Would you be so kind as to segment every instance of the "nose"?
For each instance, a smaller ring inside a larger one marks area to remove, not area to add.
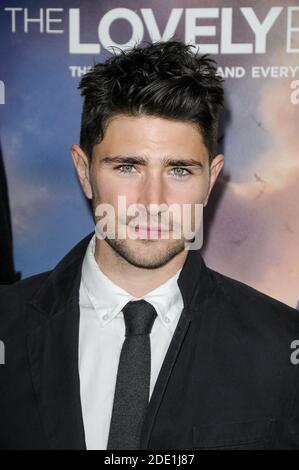
[[[142,187],[138,199],[138,203],[143,205],[146,209],[149,214],[157,215],[158,212],[164,212],[166,206],[165,189],[163,182],[163,176],[158,173],[154,174],[152,173],[148,174],[142,184]],[[157,206],[161,206],[160,205],[164,206],[164,210],[161,211],[161,209],[158,210]]]

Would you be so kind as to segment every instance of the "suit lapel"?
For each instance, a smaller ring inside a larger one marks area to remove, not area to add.
[[[80,386],[78,364],[79,305],[73,301],[46,324],[34,330],[28,338],[28,348],[33,382],[44,427],[51,449],[86,449],[80,397]]]
[[[162,401],[170,377],[175,365],[178,356],[182,348],[185,337],[192,322],[195,315],[198,314],[200,304],[204,302],[212,293],[214,286],[208,268],[207,268],[199,250],[190,250],[186,259],[182,270],[178,279],[178,283],[184,302],[184,307],[164,360],[159,373],[149,404],[146,417],[141,432],[141,449],[146,449],[148,448],[155,419]]]
[[[166,355],[159,373],[154,389],[152,393],[144,423],[142,428],[140,446],[141,449],[147,449],[156,415],[157,414],[170,376],[180,350],[182,344],[189,327],[190,319],[187,308],[184,308],[180,317],[177,327],[175,331]]]
[[[79,323],[80,319],[79,296],[82,263],[88,243],[93,234],[91,233],[66,255],[50,274],[40,289],[30,301],[27,307],[27,315],[30,333],[27,338],[28,354],[31,370],[32,381],[42,422],[49,444],[50,449],[82,449],[86,449],[80,394],[80,383],[78,358],[79,350]]]

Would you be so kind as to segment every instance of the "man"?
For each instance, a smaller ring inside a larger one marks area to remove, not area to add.
[[[187,236],[181,229],[181,237],[174,237],[180,224],[175,212],[169,217],[167,226],[164,216],[171,205],[204,207],[224,163],[224,156],[217,153],[217,129],[219,112],[223,103],[223,90],[213,62],[208,57],[195,55],[188,46],[176,41],[167,41],[123,51],[102,64],[97,64],[81,79],[80,88],[85,100],[82,114],[80,145],[71,145],[72,158],[84,193],[92,204],[96,229],[73,248],[52,271],[33,276],[0,290],[0,335],[5,345],[5,365],[1,366],[0,403],[0,447],[7,449],[234,449],[299,448],[299,369],[291,358],[293,341],[299,338],[298,312],[278,301],[207,267],[200,253],[191,243],[198,237]],[[134,203],[142,208],[139,223],[132,225],[134,213],[126,210]],[[106,230],[102,224],[103,206],[114,209],[113,215],[108,211]],[[194,209],[190,218],[195,235],[199,230]],[[119,205],[119,197],[125,197],[125,213]],[[117,221],[114,232],[108,224]]]

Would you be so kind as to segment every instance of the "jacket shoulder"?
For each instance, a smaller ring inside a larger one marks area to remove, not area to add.
[[[283,324],[285,328],[295,328],[299,334],[299,311],[296,309],[256,289],[249,285],[209,268],[210,274],[214,279],[227,301],[234,309],[240,317],[246,317],[248,321],[253,321],[258,324],[264,322],[268,325],[279,325]]]
[[[3,340],[8,333],[17,329],[19,325],[25,321],[25,312],[26,304],[38,290],[42,284],[52,271],[50,270],[23,279],[8,285],[0,285],[0,338]]]

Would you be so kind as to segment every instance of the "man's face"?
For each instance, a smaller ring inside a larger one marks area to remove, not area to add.
[[[212,187],[223,165],[224,159],[221,154],[216,157],[209,168],[208,151],[197,128],[193,124],[150,116],[135,117],[120,115],[110,121],[102,141],[93,148],[91,165],[80,146],[72,145],[72,155],[85,195],[92,200],[94,214],[97,207],[103,203],[111,205],[114,209],[115,217],[115,235],[107,237],[102,243],[107,243],[120,256],[132,265],[145,268],[159,268],[185,249],[185,240],[182,224],[183,220],[170,211],[165,219],[167,208],[175,205],[183,210],[188,204],[191,209],[190,227],[195,231],[196,227],[195,216],[196,204],[206,205]],[[119,214],[119,196],[125,196],[125,207],[136,204],[145,211],[129,215]],[[168,229],[164,233],[142,230],[137,231],[130,225],[139,215],[139,226],[162,227]],[[119,223],[126,232],[126,237],[120,236]],[[174,230],[181,230],[182,235],[179,239],[174,236]],[[134,231],[134,237],[130,236]]]

